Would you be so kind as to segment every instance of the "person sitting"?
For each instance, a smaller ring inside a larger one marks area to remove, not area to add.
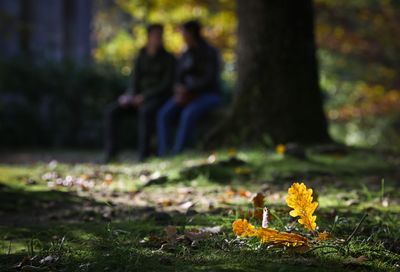
[[[173,155],[177,154],[183,150],[187,144],[190,133],[193,129],[197,120],[207,112],[217,107],[222,103],[220,81],[220,59],[218,50],[207,43],[201,34],[201,26],[199,22],[195,21],[188,21],[182,25],[181,30],[182,35],[187,47],[179,59],[177,67],[177,81],[174,90],[174,96],[166,102],[157,115],[158,153],[161,156],[168,155],[171,151]],[[174,144],[170,147],[171,141],[171,130],[172,122],[179,114],[180,116]]]
[[[150,140],[155,131],[155,123],[156,113],[165,102],[171,95],[175,78],[176,64],[174,56],[169,53],[164,49],[163,42],[163,26],[159,24],[153,24],[148,26],[147,31],[147,43],[140,51],[134,65],[134,73],[132,85],[133,89],[120,96],[117,101],[111,104],[106,111],[105,124],[105,148],[106,152],[105,161],[108,162],[115,159],[118,150],[117,146],[117,136],[118,124],[123,117],[130,114],[136,114],[138,118],[138,155],[140,161],[146,159],[150,154]]]

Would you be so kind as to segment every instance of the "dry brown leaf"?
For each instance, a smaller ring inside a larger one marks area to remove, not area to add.
[[[263,216],[264,198],[266,197],[261,193],[257,193],[257,195],[252,199],[254,210],[254,217],[258,219],[262,220]]]
[[[188,231],[185,231],[185,232],[184,236],[188,239],[193,242],[194,241],[203,240],[208,238],[213,235],[215,235],[221,232],[222,229],[221,226],[216,226],[212,227],[205,227],[198,229],[192,229]]]
[[[175,244],[177,240],[177,230],[176,226],[167,226],[165,229],[167,242],[170,244]]]
[[[111,185],[113,181],[113,176],[110,174],[106,174],[104,178],[104,184],[107,185]]]
[[[195,241],[202,240],[209,238],[211,235],[211,233],[207,232],[200,231],[195,229],[196,230],[186,231],[185,230],[184,236],[191,241]]]
[[[239,188],[238,194],[239,196],[244,197],[249,197],[251,196],[251,192],[245,189],[241,188],[240,190]]]
[[[326,231],[324,231],[319,233],[318,232],[318,237],[315,239],[318,241],[324,241],[330,239],[330,233]]]

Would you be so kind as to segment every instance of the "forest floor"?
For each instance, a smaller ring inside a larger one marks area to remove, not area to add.
[[[89,152],[19,152],[7,154],[0,159],[0,271],[261,271],[400,271],[400,155],[367,150],[352,150],[348,152],[323,152],[317,149],[306,149],[306,158],[297,158],[261,148],[235,151],[220,150],[213,154],[189,153],[165,160],[153,159],[146,163],[138,164],[128,158],[119,163],[104,165],[89,162],[97,156]],[[232,223],[238,218],[248,217],[254,225],[260,226],[260,222],[251,216],[253,209],[252,199],[256,193],[262,193],[273,217],[270,221],[271,228],[300,233],[309,237],[313,235],[305,230],[290,215],[285,200],[288,188],[297,180],[312,188],[319,205],[315,213],[319,232],[328,231],[331,238],[318,244],[311,243],[309,249],[301,252],[282,246],[271,247],[249,238],[237,238],[232,230]],[[359,228],[351,235],[360,222]]]

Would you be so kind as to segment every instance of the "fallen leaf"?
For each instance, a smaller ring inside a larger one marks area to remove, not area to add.
[[[268,228],[261,228],[257,230],[257,235],[263,243],[270,245],[282,246],[293,247],[297,247],[304,246],[308,244],[308,242],[307,238],[300,235],[294,233],[280,232],[276,230]]]
[[[278,144],[276,147],[276,152],[277,154],[284,155],[285,153],[286,148],[284,144]]]
[[[169,207],[175,204],[175,202],[171,199],[167,198],[163,198],[159,200],[158,203],[160,205],[163,207]]]
[[[318,233],[318,237],[315,239],[318,241],[324,241],[330,239],[330,233],[326,232],[327,231],[322,231],[324,232]]]
[[[194,206],[194,203],[192,201],[189,201],[185,202],[181,204],[177,207],[177,210],[181,212],[182,213],[186,213],[190,208]]]
[[[16,265],[15,264],[14,268],[20,269],[24,266],[28,264],[30,261],[31,263],[31,258],[27,256],[24,256],[22,260]]]
[[[220,226],[216,226],[212,227],[206,227],[200,228],[200,231],[212,233],[210,234],[217,234],[221,232],[222,231],[222,227]]]
[[[385,197],[384,197],[381,202],[382,206],[385,207],[389,207],[389,198]]]
[[[286,199],[287,205],[292,209],[289,214],[293,217],[299,217],[301,218],[297,221],[301,224],[308,230],[316,230],[316,218],[313,214],[316,209],[318,205],[318,202],[313,202],[313,198],[312,196],[313,190],[306,187],[304,183],[294,183],[288,190],[288,195]]]
[[[49,255],[44,258],[40,260],[40,264],[48,264],[56,262],[59,258],[59,257],[51,255]]]
[[[281,246],[292,247],[300,247],[307,246],[308,242],[307,238],[300,235],[294,233],[280,232],[276,230],[269,228],[256,228],[245,219],[238,219],[233,222],[232,227],[233,231],[237,236],[244,237],[258,237],[262,243],[269,245]]]
[[[104,184],[107,185],[111,185],[113,181],[113,176],[110,174],[106,174],[104,178]]]
[[[166,233],[166,237],[167,243],[172,245],[176,243],[177,239],[177,230],[176,226],[168,226],[164,229]]]
[[[258,219],[262,220],[263,216],[264,198],[266,197],[261,193],[257,193],[257,195],[252,199],[254,210],[254,217]]]
[[[232,224],[232,229],[235,234],[235,235],[243,237],[253,237],[257,235],[256,230],[256,228],[245,219],[236,219]]]
[[[161,172],[157,171],[150,175],[140,175],[140,180],[142,183],[142,187],[145,187],[153,185],[160,185],[165,183],[168,181],[168,177],[164,175],[161,175]]]
[[[214,154],[210,154],[212,155],[208,156],[207,161],[209,164],[212,164],[216,162],[217,158],[218,157]]]
[[[197,230],[192,230],[190,231],[185,231],[184,236],[191,241],[203,240],[210,237],[211,235],[211,233],[207,232],[205,232]]]
[[[157,236],[152,235],[154,236],[150,236],[144,237],[141,241],[140,239],[139,243],[144,244],[148,246],[155,247],[160,247],[165,240]]]
[[[228,198],[231,198],[237,193],[232,189],[231,188],[229,189],[224,193],[226,194]]]
[[[251,196],[251,192],[245,189],[241,188],[240,190],[239,188],[238,194],[239,196],[244,197],[249,197]]]

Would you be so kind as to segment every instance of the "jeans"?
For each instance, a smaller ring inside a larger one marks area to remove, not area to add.
[[[176,117],[180,115],[177,132],[176,131],[175,141],[172,147],[172,154],[175,155],[182,151],[187,143],[190,133],[193,129],[197,120],[205,113],[221,105],[222,101],[221,97],[217,94],[208,93],[200,96],[188,104],[183,106],[176,103],[174,98],[172,98],[165,103],[158,113],[157,118],[158,149],[159,156],[165,156],[170,152],[171,146],[171,130],[172,122]]]

